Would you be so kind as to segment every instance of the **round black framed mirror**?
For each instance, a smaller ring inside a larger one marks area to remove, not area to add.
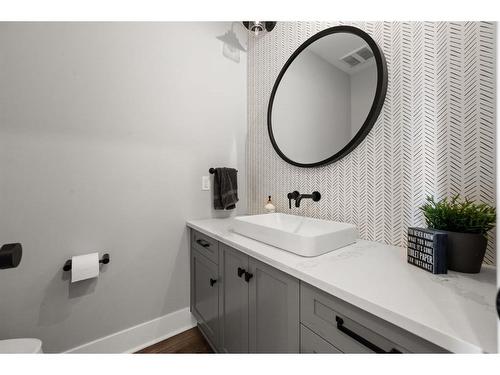
[[[365,32],[353,26],[336,26],[321,31],[304,42],[285,63],[274,84],[270,97],[267,116],[269,134],[272,145],[280,157],[290,164],[301,167],[315,167],[325,165],[338,160],[350,153],[367,135],[373,126],[382,108],[386,96],[388,76],[385,58],[377,43]]]

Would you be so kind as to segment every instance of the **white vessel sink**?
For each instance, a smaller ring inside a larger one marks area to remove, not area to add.
[[[358,238],[358,234],[356,226],[351,224],[318,219],[279,213],[244,216],[235,217],[233,226],[233,230],[237,233],[265,243],[294,253],[303,256],[309,257],[316,256],[335,250],[353,243]]]

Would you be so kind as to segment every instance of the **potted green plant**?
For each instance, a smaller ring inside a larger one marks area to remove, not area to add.
[[[428,227],[432,229],[444,231],[448,233],[447,252],[447,259],[448,269],[461,272],[470,273],[478,273],[480,271],[487,245],[487,232],[495,226],[496,216],[496,209],[493,207],[484,203],[475,203],[467,199],[461,199],[459,195],[455,195],[450,199],[445,198],[436,202],[432,196],[427,197],[427,202],[420,208],[423,212]]]

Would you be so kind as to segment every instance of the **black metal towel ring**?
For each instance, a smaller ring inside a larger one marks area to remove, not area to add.
[[[102,259],[99,260],[99,263],[106,264],[108,264],[110,261],[110,257],[107,253],[103,255]],[[67,260],[64,265],[63,270],[66,271],[70,271],[72,268],[72,262],[71,260]]]

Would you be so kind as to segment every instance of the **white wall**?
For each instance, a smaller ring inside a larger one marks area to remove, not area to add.
[[[351,132],[350,125],[350,90],[349,75],[314,53],[305,49],[294,61],[287,70],[279,86],[274,99],[272,117],[273,134],[281,151],[292,160],[301,163],[313,163],[328,158],[341,149],[349,141]]]
[[[0,271],[0,339],[15,337],[37,337],[43,340],[46,352],[61,351],[188,306],[189,302],[188,240],[185,219],[212,216],[211,192],[201,191],[201,178],[211,166],[236,166],[239,171],[240,200],[239,211],[245,213],[246,58],[238,64],[222,57],[222,43],[214,37],[224,33],[231,25],[222,23],[38,23],[2,23],[0,29],[0,243],[22,242],[25,255],[19,268]],[[112,260],[98,280],[71,286],[62,271],[63,262],[74,254],[109,251]]]

